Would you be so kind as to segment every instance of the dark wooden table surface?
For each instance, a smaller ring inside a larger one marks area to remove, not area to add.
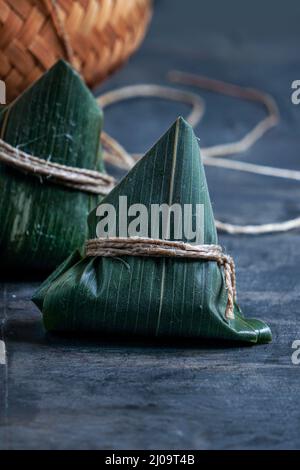
[[[272,344],[249,348],[183,344],[162,345],[54,337],[45,334],[39,312],[29,300],[41,279],[30,281],[2,278],[0,290],[0,321],[7,350],[7,363],[0,366],[0,449],[89,449],[135,449],[300,448],[300,409],[299,405],[300,365],[292,365],[292,342],[300,338],[300,234],[298,230],[284,234],[255,237],[220,235],[220,241],[235,258],[237,266],[239,300],[245,315],[264,319],[271,325],[274,337]],[[277,99],[282,117],[280,125],[240,158],[247,161],[300,170],[300,107],[291,103],[291,81],[300,79],[299,54],[299,2],[226,2],[190,0],[186,2],[165,0],[158,3],[150,34],[141,50],[122,71],[101,89],[134,83],[147,82],[166,84],[166,71],[176,68],[267,90]],[[207,168],[207,176],[216,218],[242,224],[279,221],[300,215],[300,183],[218,169]],[[157,100],[136,101],[113,106],[106,114],[106,129],[130,150],[143,152],[165,131],[178,114],[187,114],[187,107]],[[203,146],[233,140],[245,133],[264,113],[258,106],[203,92],[207,102],[207,114],[196,130]]]

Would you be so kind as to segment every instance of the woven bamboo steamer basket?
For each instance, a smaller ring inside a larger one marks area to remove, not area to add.
[[[93,87],[100,83],[124,63],[138,47],[143,39],[151,16],[151,6],[152,0],[0,0],[0,78],[5,82],[9,101],[16,97],[55,63],[59,58],[65,58],[80,72],[89,86]]]

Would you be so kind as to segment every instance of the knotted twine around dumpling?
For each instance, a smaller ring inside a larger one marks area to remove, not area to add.
[[[33,156],[12,146],[0,139],[0,162],[26,173],[29,173],[68,187],[89,193],[105,195],[109,193],[115,186],[115,178],[98,171],[68,166],[56,163]]]
[[[217,245],[193,245],[183,242],[146,238],[135,237],[127,238],[111,237],[113,238],[97,238],[86,241],[86,257],[118,257],[122,256],[159,257],[189,259],[215,262],[224,269],[225,283],[228,297],[225,315],[227,319],[234,319],[234,307],[236,300],[236,277],[234,260],[228,255],[224,254],[221,246]]]

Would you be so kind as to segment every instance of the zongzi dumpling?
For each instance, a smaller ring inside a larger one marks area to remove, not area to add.
[[[272,340],[269,327],[259,320],[244,319],[236,302],[230,315],[226,315],[229,293],[226,287],[224,271],[216,261],[185,258],[180,259],[166,256],[114,256],[104,251],[104,256],[98,256],[74,254],[43,284],[33,299],[42,311],[46,329],[50,331],[69,332],[97,332],[105,334],[141,335],[151,337],[203,338],[242,341],[250,343],[263,343]],[[202,227],[200,243],[213,248],[218,242],[213,214],[203,166],[199,156],[198,143],[192,128],[180,117],[172,127],[89,216],[89,239],[95,239],[99,232],[99,214],[106,212],[112,206],[115,210],[116,217],[108,231],[115,229],[117,238],[124,229],[124,218],[132,221],[129,209],[126,216],[123,204],[126,197],[128,208],[144,206],[150,215],[154,205],[185,206],[194,208],[188,218],[196,222],[196,207],[202,207]],[[172,216],[169,220],[168,234],[171,240],[178,240],[178,219]],[[160,237],[167,233],[153,225],[158,222],[149,216],[147,222],[148,238],[153,237],[154,231]],[[137,236],[146,237],[145,228],[137,225]],[[190,243],[191,239],[183,232],[179,242]]]
[[[102,198],[94,194],[57,184],[49,177],[40,178],[29,172],[25,173],[5,163],[0,159],[0,255],[2,268],[8,270],[53,270],[77,248],[81,246],[87,235],[87,216]],[[60,61],[16,100],[0,111],[0,138],[18,150],[50,162],[80,168],[103,171],[102,153],[99,144],[99,137],[102,126],[103,116],[96,101],[78,74],[65,61]]]

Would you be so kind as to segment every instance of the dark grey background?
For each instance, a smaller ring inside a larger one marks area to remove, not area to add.
[[[220,235],[220,241],[235,258],[237,267],[239,299],[245,315],[261,317],[271,325],[274,337],[273,344],[249,348],[194,344],[160,345],[86,339],[57,338],[44,334],[40,314],[29,300],[38,283],[14,281],[1,283],[0,318],[3,322],[8,352],[8,367],[0,366],[0,448],[63,448],[176,449],[299,448],[299,404],[300,366],[291,364],[292,342],[300,337],[300,239],[298,230],[284,234],[257,237]],[[281,167],[300,169],[300,108],[291,104],[291,81],[300,79],[299,54],[299,31],[300,5],[298,1],[161,0],[156,2],[156,10],[149,34],[143,46],[126,67],[98,90],[103,91],[121,85],[145,82],[165,84],[167,71],[175,68],[263,89],[273,94],[278,103],[282,118],[280,125],[269,133],[247,153],[238,157],[243,160]],[[217,169],[207,168],[207,176],[216,218],[243,224],[278,221],[298,216],[300,212],[300,183]],[[157,100],[137,100],[117,105],[107,110],[105,128],[131,151],[145,152],[169,126],[178,114],[187,114],[187,107]],[[233,140],[243,135],[264,113],[259,106],[207,93],[200,93],[207,101],[207,114],[196,130],[202,146]]]

